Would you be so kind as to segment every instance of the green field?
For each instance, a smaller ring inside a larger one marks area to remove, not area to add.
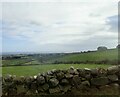
[[[23,65],[31,61],[31,59],[13,59],[9,60],[2,60],[3,67],[4,66],[17,65]]]
[[[113,64],[113,65],[117,64],[118,60],[118,49],[109,49],[105,51],[96,51],[81,53],[69,53],[67,54],[65,53],[61,55],[59,54],[55,54],[39,55],[34,55],[30,56],[24,55],[28,58],[14,59],[10,59],[2,60],[2,66],[10,66],[13,65],[11,66],[15,65],[13,66],[33,65],[49,64],[55,64],[53,63],[58,64],[79,64],[83,63],[86,64],[84,63],[91,64]]]
[[[108,49],[110,50],[102,51],[97,51],[81,53],[73,53],[58,55],[60,54],[52,54],[42,55],[42,59],[41,60],[41,55],[36,55],[30,56],[32,57],[26,56],[29,58],[25,59],[20,59],[6,60],[2,60],[2,64],[6,67],[2,67],[2,73],[4,77],[6,74],[10,74],[20,76],[24,75],[25,76],[35,75],[39,73],[46,72],[53,69],[66,69],[71,67],[69,66],[74,66],[76,68],[94,68],[101,67],[106,68],[112,65],[109,64],[115,65],[116,62],[118,62],[118,49]],[[106,63],[104,64],[102,63],[98,65],[97,63],[95,64],[94,64],[95,62],[100,62],[105,60],[107,60],[107,65]],[[73,63],[76,62],[86,63],[87,64],[74,63],[76,64],[68,63],[63,63],[65,62],[69,62],[72,61]],[[64,62],[61,64],[51,64],[55,62],[55,61],[62,62]],[[42,64],[40,63],[43,62]],[[15,66],[10,66],[13,65]],[[94,62],[92,63],[90,62]],[[27,65],[29,66],[26,66]]]
[[[35,75],[39,73],[46,72],[53,69],[67,69],[71,67],[69,66],[74,66],[74,68],[96,68],[101,67],[106,68],[112,65],[106,65],[100,64],[102,65],[92,64],[61,64],[57,65],[52,64],[48,65],[43,65],[29,66],[16,66],[6,67],[2,67],[2,73],[4,77],[5,75],[10,74],[20,76],[24,75],[25,76],[30,76]]]
[[[88,61],[91,62],[96,62],[107,61],[109,61],[107,62],[112,64],[113,61],[113,64],[118,61],[118,49],[108,49],[110,50],[102,51],[88,52],[84,53],[70,54],[60,57],[62,58],[57,58],[53,60],[52,59],[53,63],[55,60],[59,62],[70,62],[70,61],[74,62],[78,61],[79,62],[83,62],[83,63]]]

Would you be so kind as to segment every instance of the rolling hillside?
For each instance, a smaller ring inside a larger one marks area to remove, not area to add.
[[[101,63],[101,64],[105,63],[106,65],[106,63],[111,64],[117,64],[118,60],[118,49],[109,49],[105,51],[96,51],[81,53],[76,53],[65,55],[60,58],[59,58],[52,60],[51,61],[51,62],[56,63],[78,63],[76,64],[81,63]]]
[[[107,49],[109,50],[101,51],[93,51],[78,53],[64,53],[42,54],[32,54],[31,56],[24,54],[25,58],[13,59],[6,59],[2,60],[3,67],[4,66],[18,66],[31,65],[52,64],[82,64],[80,63],[89,64],[89,63],[96,64],[114,64],[114,65],[118,64],[118,49]]]
[[[24,65],[26,64],[23,64],[24,60],[12,60],[10,64],[10,60],[8,61],[9,60],[4,60],[4,63],[8,64],[9,62],[9,65],[4,67],[2,67],[2,72],[3,76],[8,75],[6,74],[11,74],[19,76],[24,75],[24,76],[29,75],[33,75],[37,74],[41,72],[45,72],[53,69],[66,69],[70,67],[70,66],[74,66],[76,68],[95,68],[102,67],[106,68],[112,65],[116,65],[118,62],[118,49],[108,49],[110,50],[102,51],[96,51],[80,53],[75,53],[63,54],[59,56],[58,54],[56,55],[48,55],[50,56],[45,55],[43,55],[47,57],[42,57],[42,58],[44,62],[45,63],[41,64],[38,62],[40,64],[36,65],[35,61],[36,62],[40,60],[39,57],[32,56],[33,59],[34,57],[34,63],[32,60],[32,63],[27,64],[27,66]],[[22,63],[23,65],[17,65],[18,63]],[[11,66],[14,62],[15,66]],[[53,63],[55,64],[52,64]]]

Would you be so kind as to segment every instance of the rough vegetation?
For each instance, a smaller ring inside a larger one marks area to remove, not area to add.
[[[56,94],[57,95],[61,94],[69,95],[67,94],[74,95],[119,95],[120,89],[120,65],[116,66],[113,66],[106,69],[100,68],[92,69],[86,68],[82,69],[78,68],[79,69],[74,69],[74,67],[69,68],[71,69],[63,70],[55,70],[55,69],[48,72],[42,73],[35,76],[31,76],[23,77],[25,76],[18,77],[11,75],[5,76],[7,77],[2,78],[3,83],[2,84],[3,91],[3,95],[6,96],[12,95],[12,97],[16,96],[33,95],[52,95]]]

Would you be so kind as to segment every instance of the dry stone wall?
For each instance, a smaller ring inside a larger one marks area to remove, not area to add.
[[[62,94],[87,95],[119,95],[120,89],[120,66],[118,65],[119,66],[114,66],[110,67],[107,69],[100,68],[92,69],[87,68],[83,69],[74,69],[72,66],[70,69],[66,70],[54,70],[44,73],[39,74],[35,76],[30,76],[26,77],[22,76],[21,77],[17,77],[13,75],[9,75],[3,78],[2,79],[2,94],[3,96],[7,96],[12,95],[12,97],[18,95],[16,96],[23,95],[47,95]]]

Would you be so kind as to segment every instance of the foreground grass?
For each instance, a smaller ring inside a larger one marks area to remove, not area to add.
[[[67,69],[71,67],[69,66],[74,66],[74,68],[100,68],[98,67],[106,68],[112,65],[109,65],[105,64],[107,65],[103,64],[99,65],[95,64],[61,64],[57,65],[51,64],[52,65],[48,64],[50,65],[41,65],[27,66],[16,66],[6,67],[2,67],[2,75],[4,76],[8,74],[10,74],[18,76],[23,76],[21,75],[27,76],[31,76],[35,75],[39,73],[46,72],[53,69]]]

